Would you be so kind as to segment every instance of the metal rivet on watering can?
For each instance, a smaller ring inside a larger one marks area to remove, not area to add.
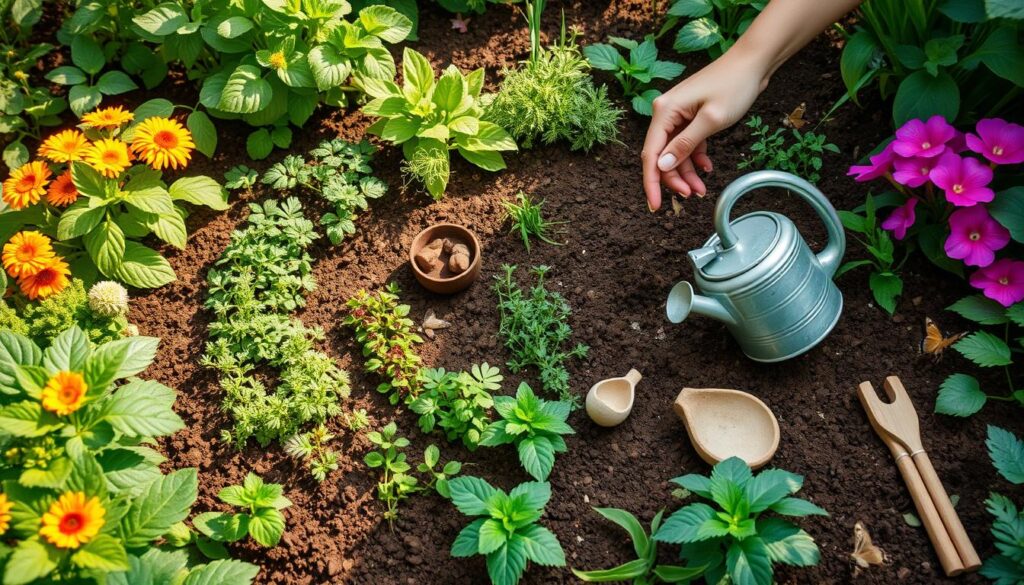
[[[833,329],[842,311],[842,296],[832,279],[845,250],[845,235],[837,213],[824,195],[810,183],[794,175],[778,171],[759,171],[742,176],[725,189],[716,205],[714,217],[716,231],[701,248],[688,253],[701,295],[687,282],[679,282],[670,293],[667,305],[667,317],[674,323],[681,323],[692,312],[712,317],[724,322],[747,356],[760,362],[777,362],[797,356],[813,348]],[[729,216],[734,203],[747,192],[763,187],[782,187],[799,195],[811,205],[826,224],[829,241],[818,255],[813,254],[791,220],[777,213],[765,211],[753,212],[730,221]]]

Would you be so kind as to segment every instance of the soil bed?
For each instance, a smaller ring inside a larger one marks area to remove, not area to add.
[[[913,508],[891,458],[870,428],[854,393],[858,382],[899,374],[918,407],[925,444],[950,494],[960,495],[959,514],[983,557],[993,553],[983,501],[993,488],[1020,500],[1022,493],[999,481],[983,449],[986,423],[1020,431],[1019,409],[994,403],[966,421],[932,414],[938,383],[965,363],[955,354],[936,364],[917,353],[926,314],[951,331],[968,326],[943,308],[968,292],[964,285],[920,260],[909,264],[905,276],[907,297],[893,319],[872,304],[864,272],[851,272],[839,281],[846,307],[837,329],[815,351],[781,365],[759,365],[745,358],[720,323],[699,316],[675,327],[664,318],[665,298],[675,281],[693,278],[685,254],[710,236],[714,196],[741,172],[735,168],[750,142],[742,125],[715,138],[709,147],[716,169],[707,179],[709,197],[686,200],[682,214],[648,213],[641,194],[639,153],[648,121],[630,112],[623,126],[623,145],[604,146],[587,155],[558,144],[508,156],[509,170],[493,175],[457,162],[446,199],[436,203],[414,188],[402,193],[399,152],[387,147],[373,164],[391,192],[360,217],[357,235],[334,247],[324,237],[315,248],[317,288],[300,317],[328,332],[324,347],[352,376],[354,406],[367,408],[374,426],[394,420],[413,443],[408,452],[416,460],[430,441],[440,444],[443,456],[468,463],[463,469],[507,489],[527,479],[511,448],[468,450],[418,432],[415,413],[394,408],[374,390],[379,380],[362,372],[363,360],[341,321],[344,300],[361,288],[375,289],[396,280],[417,321],[431,309],[454,325],[419,347],[426,364],[458,371],[483,360],[502,368],[508,394],[524,379],[539,388],[533,372],[510,376],[504,365],[509,356],[497,338],[496,298],[490,286],[502,263],[519,264],[522,283],[529,265],[551,265],[549,284],[572,304],[575,339],[591,346],[589,358],[570,363],[573,390],[582,397],[593,382],[637,368],[643,375],[632,414],[619,428],[599,428],[579,409],[569,419],[578,434],[568,439],[569,452],[559,456],[550,479],[554,495],[543,522],[559,536],[571,566],[602,569],[630,559],[632,551],[619,530],[590,510],[590,506],[623,506],[647,522],[661,507],[678,508],[667,480],[688,472],[707,473],[670,406],[682,386],[738,388],[754,393],[776,411],[783,439],[772,464],[807,476],[803,495],[829,510],[832,516],[801,521],[823,550],[819,568],[778,571],[779,583],[934,583],[944,580],[923,529],[908,526],[901,516]],[[361,461],[369,443],[333,422],[342,468],[319,485],[276,446],[238,451],[219,438],[228,424],[214,373],[198,365],[211,315],[202,308],[206,272],[247,214],[245,202],[273,195],[259,188],[221,214],[201,211],[189,219],[190,241],[186,251],[165,250],[180,279],[136,298],[131,316],[143,333],[164,339],[156,363],[146,375],[180,390],[176,408],[189,426],[166,443],[170,467],[197,466],[201,473],[199,510],[220,508],[214,494],[252,470],[284,486],[293,503],[281,546],[268,550],[240,544],[235,553],[262,566],[262,583],[484,583],[487,577],[483,558],[451,559],[447,550],[466,520],[437,495],[410,499],[391,530],[374,495],[376,479]],[[521,16],[511,7],[493,5],[485,16],[473,16],[468,35],[452,32],[447,14],[423,2],[419,38],[413,45],[439,67],[454,63],[464,69],[486,66],[491,91],[500,68],[526,57],[529,38]],[[439,220],[464,224],[480,236],[485,260],[481,277],[470,289],[451,298],[432,295],[416,284],[406,258],[413,236]],[[803,101],[813,123],[843,94],[835,44],[824,34],[782,68],[752,110],[773,125]],[[821,128],[843,153],[827,156],[820,186],[839,209],[861,204],[866,190],[845,176],[845,168],[889,132],[888,110],[877,102],[861,110],[849,104]],[[638,37],[656,28],[649,1],[577,2],[564,5],[568,23],[580,26],[588,43],[613,35]],[[544,199],[547,218],[565,221],[562,246],[536,244],[529,255],[502,222],[501,202],[522,190]],[[370,120],[358,113],[322,108],[297,136],[292,152],[303,153],[323,138],[360,139]],[[768,207],[792,217],[813,248],[820,248],[826,235],[812,211],[794,197],[770,191],[746,198],[736,212]],[[244,149],[245,128],[219,123],[221,144],[214,162],[199,155],[189,172],[218,176],[237,163],[249,164]],[[849,557],[855,521],[863,521],[892,562],[853,578]],[[576,583],[568,570],[531,566],[523,584]],[[704,56],[674,54],[666,41],[664,58],[684,61],[689,75],[707,62]],[[547,33],[556,35],[559,4],[548,8]],[[189,104],[195,97],[179,85],[169,92]],[[846,257],[863,256],[854,242]],[[959,582],[983,583],[975,574]]]

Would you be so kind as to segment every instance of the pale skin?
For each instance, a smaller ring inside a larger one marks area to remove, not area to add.
[[[860,4],[861,0],[771,0],[743,35],[724,55],[654,100],[653,114],[641,155],[644,189],[649,209],[654,212],[662,205],[662,185],[684,197],[706,195],[706,186],[696,171],[711,172],[714,166],[707,152],[707,138],[734,124],[744,116],[760,93],[766,88],[772,75],[783,63],[829,25]]]

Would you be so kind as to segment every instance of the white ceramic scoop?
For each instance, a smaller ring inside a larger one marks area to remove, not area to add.
[[[641,374],[635,369],[631,369],[625,376],[603,380],[595,384],[588,393],[585,404],[588,415],[594,422],[601,426],[610,427],[620,424],[630,413],[634,402],[635,386],[642,378]]]

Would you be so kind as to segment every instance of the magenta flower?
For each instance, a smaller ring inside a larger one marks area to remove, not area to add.
[[[986,297],[995,300],[1004,306],[1008,307],[1024,299],[1024,261],[1003,258],[977,271],[970,277],[970,284],[976,288],[981,289]]]
[[[949,222],[951,231],[944,245],[945,252],[951,258],[963,260],[966,265],[984,267],[992,264],[995,258],[995,252],[1006,246],[1010,240],[1010,232],[992,218],[984,206],[977,205],[959,209],[950,215]]]
[[[890,143],[879,153],[869,157],[870,165],[851,166],[848,172],[848,176],[854,176],[856,182],[865,182],[883,176],[889,172],[895,156]]]
[[[918,202],[918,198],[909,198],[904,205],[898,207],[882,222],[881,227],[893,233],[894,237],[898,240],[902,240],[906,235],[907,231],[914,223],[916,218],[915,213],[915,207]]]
[[[955,206],[968,207],[973,205],[992,201],[995,194],[988,186],[992,179],[993,170],[973,157],[962,157],[949,151],[940,157],[937,164],[931,171],[929,177],[934,184],[945,191],[946,199]]]
[[[896,138],[892,144],[896,154],[905,157],[923,157],[927,158],[939,156],[946,150],[946,143],[955,138],[956,130],[941,116],[937,115],[930,118],[926,122],[916,119],[908,121],[896,131]]]
[[[998,164],[1015,164],[1024,162],[1024,127],[997,118],[980,120],[977,124],[976,129],[977,134],[966,134],[966,144],[969,149],[982,155],[991,162]]]
[[[938,162],[938,158],[925,158],[921,157],[907,158],[903,158],[897,157],[893,163],[894,170],[892,175],[894,180],[898,183],[914,188],[919,187],[929,180],[929,176],[931,171]]]

